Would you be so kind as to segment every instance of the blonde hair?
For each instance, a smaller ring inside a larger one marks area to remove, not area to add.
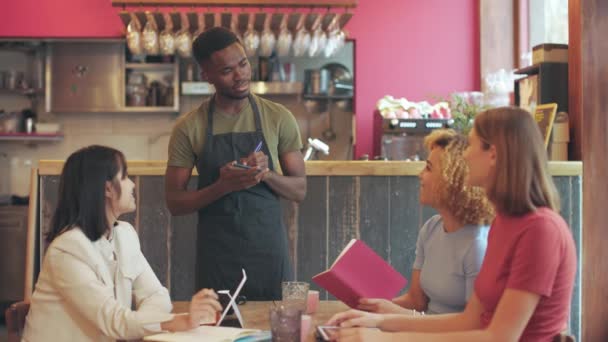
[[[435,148],[440,148],[444,151],[441,156],[441,178],[439,183],[434,187],[437,191],[438,201],[439,205],[451,212],[454,217],[464,224],[486,224],[490,222],[494,216],[494,211],[482,188],[478,187],[471,187],[466,184],[466,178],[468,171],[467,166],[463,158],[463,153],[466,148],[467,144],[466,138],[462,135],[451,129],[440,129],[432,132],[424,138],[424,144],[429,151]]]
[[[486,149],[493,145],[496,149],[496,167],[495,176],[487,190],[487,195],[494,204],[499,212],[513,216],[519,216],[535,210],[539,207],[547,207],[559,212],[559,196],[548,170],[547,154],[539,128],[537,124],[530,113],[517,107],[502,107],[488,110],[477,115],[474,122],[474,129],[476,134],[482,141]]]

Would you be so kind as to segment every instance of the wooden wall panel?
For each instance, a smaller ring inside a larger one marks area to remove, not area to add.
[[[569,160],[582,160],[583,105],[582,78],[582,29],[581,0],[569,0],[569,28],[568,56],[569,66],[568,76],[569,98],[569,113],[570,136],[571,140],[569,144]]]
[[[170,217],[171,236],[170,263],[170,274],[171,284],[170,289],[173,300],[189,300],[195,292],[200,289],[195,288],[195,279],[197,226],[198,218],[196,212],[188,215]],[[188,189],[192,190],[196,188],[197,177],[192,177],[188,185]]]
[[[295,275],[298,280],[307,281],[311,281],[312,276],[326,269],[334,260],[328,260],[327,249],[328,242],[327,238],[328,230],[328,211],[327,188],[328,177],[321,176],[307,177],[307,195],[303,202],[299,204],[298,231],[298,254],[295,270]],[[317,290],[321,290],[317,285],[311,282],[311,289]],[[326,298],[327,292],[323,290],[319,293],[321,298]]]
[[[337,176],[328,178],[328,198],[327,202],[328,212],[328,243],[327,256],[328,264],[331,265],[342,250],[352,238],[360,238],[358,210],[360,192],[359,189],[359,177]],[[334,296],[328,295],[328,299],[333,300]]]
[[[153,270],[163,285],[171,289],[169,263],[170,243],[170,214],[165,204],[164,181],[164,177],[160,176],[151,176],[147,177],[141,177],[139,195],[140,193],[138,214],[139,220],[139,227],[138,231],[142,250]]]
[[[388,260],[390,249],[390,210],[386,210],[390,207],[390,177],[359,177],[360,187],[359,208],[358,219],[361,239],[385,260]]]
[[[608,104],[608,40],[606,36],[608,32],[608,2],[604,0],[579,0],[580,12],[573,12],[572,15],[578,15],[582,23],[581,40],[581,64],[582,82],[577,94],[582,97],[582,112],[584,116],[582,123],[582,134],[583,186],[583,219],[584,225],[583,234],[583,300],[582,333],[583,341],[608,341],[608,326],[605,321],[608,316],[608,271],[608,233],[606,226],[608,215],[606,208],[608,201],[608,187],[605,179],[608,172],[608,162],[606,154],[608,150],[608,122],[607,118]]]
[[[411,275],[412,266],[415,259],[415,250],[417,237],[421,223],[420,206],[418,197],[419,191],[419,182],[416,177],[401,176],[390,178],[390,204],[389,208],[390,212],[390,239],[389,241],[390,251],[388,259],[392,266],[409,280]],[[409,281],[406,289],[409,288]]]
[[[195,288],[195,276],[196,264],[197,214],[193,213],[188,215],[172,217],[170,225],[171,225],[170,274],[170,289],[173,300],[190,300],[193,294],[200,289]]]
[[[360,238],[358,210],[360,193],[359,188],[359,177],[338,176],[329,178],[328,203],[328,261],[330,265],[352,238]]]

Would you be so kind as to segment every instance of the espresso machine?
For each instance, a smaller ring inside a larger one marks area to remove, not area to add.
[[[430,119],[385,119],[377,111],[374,115],[374,154],[388,160],[413,161],[426,160],[428,153],[424,145],[424,138],[431,132],[436,129],[453,127],[453,119],[442,119],[438,118]]]

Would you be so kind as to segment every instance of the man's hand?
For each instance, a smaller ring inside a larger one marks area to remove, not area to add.
[[[254,167],[247,170],[235,167],[233,161],[223,166],[220,170],[220,175],[217,182],[224,191],[224,192],[229,193],[246,189],[256,185],[261,181],[268,171],[268,169],[261,171]]]
[[[266,155],[262,152],[254,152],[245,158],[241,158],[241,163],[250,166],[254,168],[256,168],[261,171],[268,169],[268,156]]]

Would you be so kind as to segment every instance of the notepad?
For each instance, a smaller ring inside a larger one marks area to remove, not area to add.
[[[352,239],[336,259],[332,266],[327,270],[314,276],[312,280],[344,303],[353,308],[358,306],[360,298],[378,298],[393,299],[408,282],[405,278],[361,240]]]
[[[244,329],[227,327],[209,326],[202,326],[189,331],[165,333],[151,335],[144,338],[145,341],[168,342],[242,342],[265,341],[271,341],[271,335],[269,331],[265,331],[254,329]]]

